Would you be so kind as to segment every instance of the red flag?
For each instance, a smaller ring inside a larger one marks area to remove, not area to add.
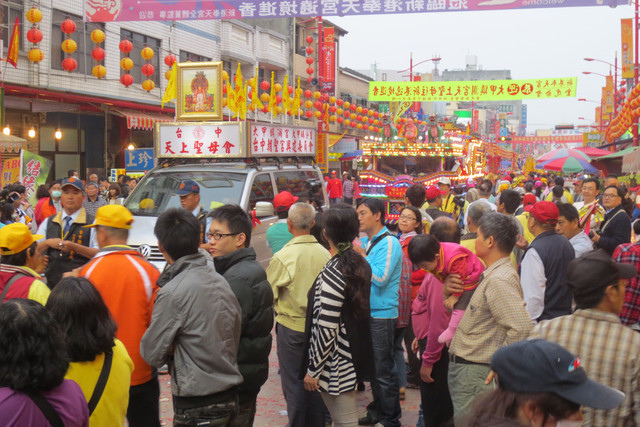
[[[8,50],[7,58],[7,62],[17,68],[17,64],[19,49],[19,19],[17,16],[16,18],[11,38]]]

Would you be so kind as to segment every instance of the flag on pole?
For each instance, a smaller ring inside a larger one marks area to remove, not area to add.
[[[234,88],[235,94],[236,112],[236,116],[239,116],[240,120],[245,120],[246,116],[247,109],[246,100],[246,91],[243,79],[241,72],[241,65],[239,62],[237,69],[234,79],[235,86]]]
[[[294,98],[292,102],[291,110],[295,113],[297,113],[301,106],[301,102],[300,97],[301,97],[302,91],[300,87],[300,78],[299,76],[298,81],[297,87],[295,90],[295,94]]]
[[[288,89],[288,75],[285,75],[283,83],[283,87],[282,89],[283,93],[282,98],[283,98],[282,102],[284,109],[285,114],[287,113],[286,112],[291,110],[291,100]]]
[[[272,117],[277,117],[277,113],[276,94],[274,83],[274,74],[275,74],[272,70],[271,81],[270,94],[269,105],[269,109],[272,114]]]
[[[9,45],[7,57],[7,62],[17,68],[17,64],[19,49],[19,41],[20,37],[19,24],[19,19],[20,18],[16,17],[12,34]]]
[[[162,109],[165,103],[177,98],[177,86],[176,82],[177,76],[177,61],[174,62],[170,71],[169,78],[165,91],[162,98],[161,105]]]
[[[329,107],[328,103],[324,103],[324,107],[323,110],[324,110],[322,119],[325,123],[329,123]]]
[[[234,90],[231,85],[230,80],[230,78],[228,78],[226,83],[227,101],[227,108],[233,113],[237,113],[236,100],[236,95]],[[231,119],[231,115],[230,113],[230,117]]]
[[[257,84],[258,76],[258,68],[256,66],[253,80],[250,84],[252,95],[251,101],[251,105],[255,111],[265,108],[260,99],[258,91],[258,82]]]

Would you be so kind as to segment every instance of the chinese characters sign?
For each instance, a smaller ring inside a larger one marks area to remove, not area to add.
[[[555,136],[541,136],[535,137],[531,136],[529,137],[515,136],[509,141],[513,144],[583,144],[583,134],[576,134],[575,135]]]
[[[439,101],[485,101],[508,100],[522,100],[552,98],[576,97],[577,77],[568,77],[566,78],[554,78],[515,80],[463,81],[451,82],[401,82],[375,81],[369,83],[369,101],[418,101],[422,102]]]
[[[281,155],[304,156],[316,156],[316,148],[315,131],[309,128],[305,128],[256,123],[252,123],[250,129],[250,150],[251,156],[276,156]]]
[[[621,46],[622,48],[621,53],[622,75],[622,79],[634,78],[633,49],[633,23],[631,18],[627,19],[621,19]]]
[[[324,40],[322,45],[323,53],[323,63],[320,65],[323,78],[322,85],[323,92],[333,95],[335,94],[335,79],[336,57],[335,30],[334,28],[324,28]]]
[[[546,8],[627,5],[627,0],[582,0],[560,1],[521,0],[488,1],[484,0],[259,0],[255,1],[241,0],[214,1],[210,0],[195,2],[191,0],[177,0],[169,2],[162,0],[149,0],[142,2],[138,0],[83,0],[86,22],[134,21],[208,20],[218,19],[269,18],[281,18],[327,16],[341,16],[440,12]]]
[[[328,173],[328,138],[327,134],[319,133],[317,139],[317,145],[318,149],[316,155],[316,162],[320,168],[323,173]]]
[[[125,152],[126,162],[125,166],[127,171],[147,171],[152,169],[155,165],[153,155],[153,148],[141,148],[143,149],[126,150]]]
[[[222,158],[245,157],[244,144],[245,122],[216,122],[182,123],[157,123],[155,135],[155,152],[157,158],[175,158],[182,157],[189,158],[193,157],[204,158]]]
[[[2,188],[9,184],[11,184],[19,180],[20,164],[20,158],[13,158],[6,160],[2,163],[2,175],[1,182]]]
[[[35,206],[37,201],[35,196],[36,190],[40,185],[45,184],[52,162],[45,158],[25,150],[21,150],[20,155],[20,180],[26,188],[26,192],[31,204]]]

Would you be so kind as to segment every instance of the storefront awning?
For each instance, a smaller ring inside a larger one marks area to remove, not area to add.
[[[130,129],[152,130],[155,123],[158,122],[173,122],[173,116],[151,113],[122,109],[113,109],[114,112],[119,115],[126,118],[127,122],[127,127]]]
[[[343,154],[340,158],[339,160],[342,161],[347,161],[355,159],[362,156],[363,154],[363,150],[355,150],[355,151]]]
[[[5,153],[18,153],[22,149],[27,149],[26,144],[27,140],[13,135],[6,135],[0,132],[0,152]]]

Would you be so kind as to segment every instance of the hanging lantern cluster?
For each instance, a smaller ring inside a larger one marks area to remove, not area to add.
[[[44,54],[42,50],[37,47],[37,44],[42,41],[43,37],[42,31],[39,29],[37,24],[42,20],[42,12],[34,7],[26,12],[26,18],[32,25],[31,29],[27,33],[27,40],[33,45],[28,54],[28,59],[35,63],[42,61],[44,58]]]
[[[96,65],[92,68],[92,73],[96,78],[101,79],[106,76],[106,69],[102,62],[106,56],[106,51],[99,45],[105,41],[105,33],[99,29],[94,29],[90,35],[91,39],[96,45],[92,51],[91,56],[96,61]]]
[[[126,88],[134,83],[134,79],[130,72],[134,65],[133,60],[129,56],[129,55],[133,48],[133,45],[131,41],[125,39],[120,42],[119,46],[119,50],[126,55],[120,60],[120,66],[124,71],[120,79],[121,82]]]
[[[150,60],[154,57],[154,51],[149,47],[147,46],[141,50],[141,57],[147,62],[142,66],[141,71],[143,75],[147,76],[147,79],[142,82],[142,88],[148,92],[149,92],[155,88],[155,83],[149,78],[155,72],[154,65],[150,64]]]
[[[71,34],[75,32],[77,27],[74,21],[67,17],[61,24],[61,29],[65,36],[65,37],[61,44],[61,48],[65,53],[65,57],[62,62],[62,68],[66,71],[70,73],[74,71],[78,66],[77,62],[74,58],[69,56],[77,50],[77,43],[71,38]]]
[[[627,99],[626,92],[626,88],[621,88],[614,96],[614,102],[620,102],[615,112],[616,116],[612,118],[605,132],[605,141],[612,142],[621,137],[637,120],[640,116],[640,83],[632,88]]]
[[[167,55],[166,55],[164,59],[164,62],[169,68],[165,74],[165,79],[168,80],[170,79],[171,69],[173,65],[176,61],[177,60],[176,56],[171,53]]]
[[[306,54],[306,62],[308,65],[308,69],[307,67],[306,72],[308,75],[307,82],[311,82],[312,76],[314,73],[314,69],[312,66],[313,62],[314,64],[314,59],[311,55],[313,54],[314,50],[312,46],[311,45],[314,41],[313,37],[311,36],[307,36],[305,41],[306,41],[308,46],[307,46],[305,50]]]

